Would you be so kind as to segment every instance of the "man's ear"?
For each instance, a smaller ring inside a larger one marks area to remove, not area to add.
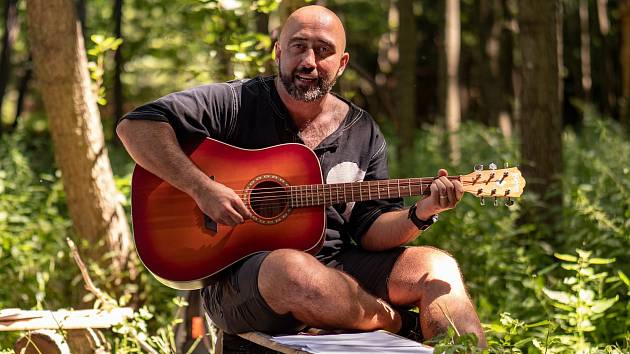
[[[340,66],[337,73],[337,78],[338,78],[342,75],[346,68],[349,61],[349,53],[345,52],[342,56],[340,60]]]
[[[279,65],[279,60],[281,52],[280,45],[278,41],[277,40],[274,44],[273,58],[277,65],[278,63]]]

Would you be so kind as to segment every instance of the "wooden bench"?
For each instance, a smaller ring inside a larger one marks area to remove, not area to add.
[[[122,322],[133,315],[133,310],[129,308],[117,308],[110,311],[98,310],[70,310],[48,311],[32,311],[16,309],[8,309],[0,310],[0,331],[30,331],[22,337],[14,344],[14,352],[27,354],[34,353],[82,354],[93,353],[107,353],[111,351],[109,344],[98,329],[109,328]],[[63,334],[58,330],[64,330]]]

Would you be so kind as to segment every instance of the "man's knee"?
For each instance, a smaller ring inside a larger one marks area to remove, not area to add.
[[[316,258],[311,255],[304,252],[288,249],[282,249],[271,252],[262,263],[259,275],[258,282],[261,293],[265,299],[274,310],[290,311],[291,298],[297,301],[302,297],[316,297],[320,291],[319,280],[319,275],[324,267]]]
[[[310,254],[300,251],[289,249],[282,249],[273,251],[266,257],[261,266],[261,271],[259,277],[271,278],[275,281],[281,281],[291,283],[299,284],[316,268],[321,265],[317,259]]]
[[[426,247],[414,247],[410,248],[405,251],[413,259],[413,263],[416,263],[421,274],[417,274],[423,277],[425,281],[434,280],[439,280],[444,281],[452,285],[458,284],[462,281],[460,269],[458,264],[454,257],[442,250],[432,247],[424,246]]]

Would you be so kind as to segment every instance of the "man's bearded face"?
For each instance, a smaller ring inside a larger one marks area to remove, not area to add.
[[[317,73],[316,77],[313,76],[314,69],[302,66],[298,66],[292,72],[287,72],[283,69],[280,59],[278,64],[280,79],[287,91],[293,99],[304,102],[312,102],[320,99],[330,92],[336,82],[337,76],[336,74],[326,77],[324,73]]]

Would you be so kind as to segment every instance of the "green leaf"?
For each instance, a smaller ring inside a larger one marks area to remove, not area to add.
[[[592,258],[588,261],[592,264],[608,264],[613,263],[617,260],[614,258],[610,259],[598,258]]]
[[[526,328],[530,328],[542,326],[546,326],[549,325],[550,321],[548,320],[544,320],[530,324],[525,325]]]
[[[598,300],[593,302],[593,306],[591,307],[591,311],[595,313],[602,313],[609,309],[612,306],[618,301],[619,297],[618,295],[613,298],[601,300]]]
[[[621,279],[623,283],[625,283],[629,288],[630,286],[630,279],[620,270],[619,269],[618,274],[619,278]]]
[[[534,339],[531,337],[527,338],[526,338],[515,343],[514,342],[514,347],[518,347],[516,348],[522,347],[526,344],[532,341]]]
[[[103,35],[97,34],[93,34],[95,35],[90,36],[90,38],[94,43],[98,44],[102,43],[105,38]]]
[[[559,259],[564,261],[571,262],[577,262],[577,260],[578,258],[572,255],[556,253],[554,253],[554,256]]]
[[[557,291],[551,290],[545,287],[543,287],[542,292],[549,298],[563,304],[570,304],[571,302],[570,294],[566,293],[567,292]]]

